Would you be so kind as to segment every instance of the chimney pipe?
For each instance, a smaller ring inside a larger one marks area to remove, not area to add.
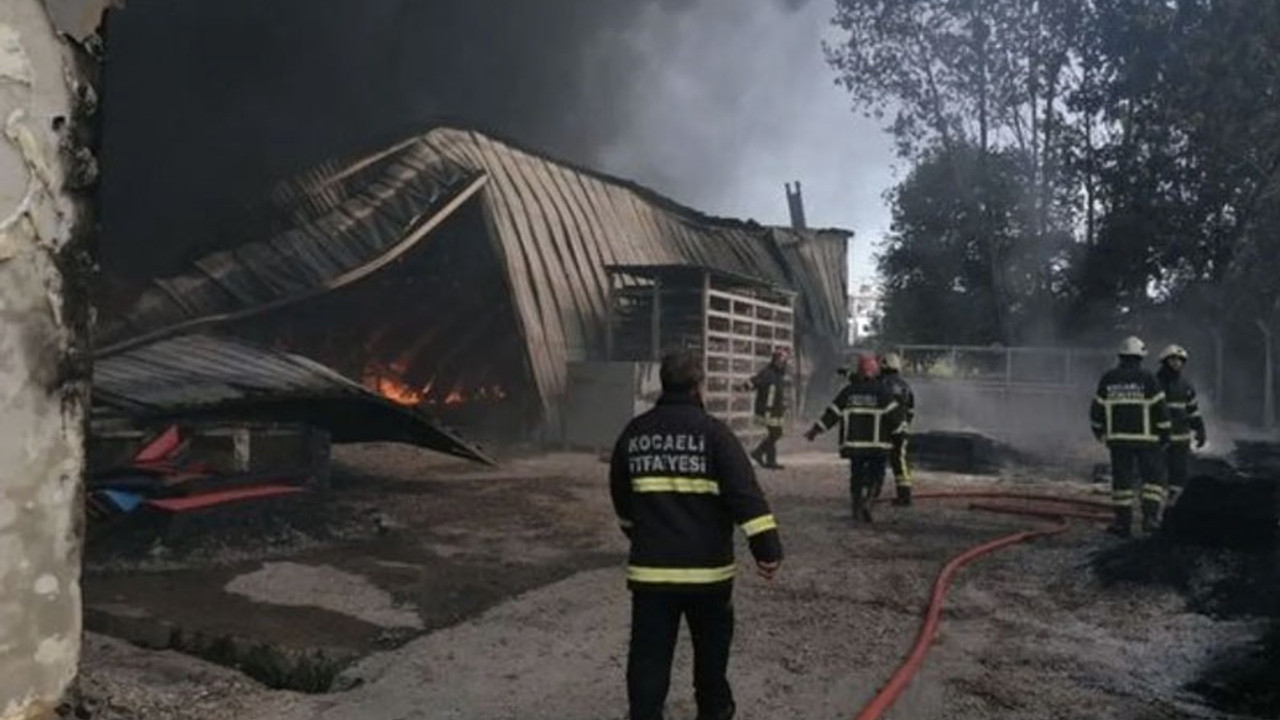
[[[803,230],[807,228],[800,182],[796,181],[793,188],[791,183],[786,183],[786,189],[791,221],[791,228],[798,230]]]

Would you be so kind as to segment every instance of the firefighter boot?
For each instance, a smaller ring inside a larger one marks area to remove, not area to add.
[[[870,488],[863,483],[859,482],[851,483],[852,515],[853,523],[868,523],[872,522],[872,518],[869,507],[868,496]]]
[[[1133,511],[1132,507],[1116,507],[1114,522],[1107,529],[1108,533],[1124,538],[1128,538],[1132,537],[1132,529]]]
[[[892,504],[899,507],[910,507],[912,504],[912,490],[911,486],[905,486],[899,485],[897,488],[897,494]]]
[[[1161,521],[1161,508],[1160,503],[1152,501],[1143,501],[1142,506],[1142,522],[1141,526],[1144,533],[1154,533],[1160,529]]]
[[[736,715],[736,705],[731,701],[726,709],[714,715],[699,713],[696,720],[733,720]]]

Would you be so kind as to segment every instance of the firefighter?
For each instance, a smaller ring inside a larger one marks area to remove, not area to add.
[[[1165,467],[1172,501],[1182,490],[1186,483],[1193,438],[1197,449],[1206,444],[1206,428],[1199,409],[1195,388],[1182,374],[1189,357],[1186,349],[1173,343],[1160,353],[1160,367],[1156,375],[1164,392],[1171,423],[1170,441],[1165,454]]]
[[[1132,530],[1133,510],[1137,485],[1141,484],[1142,527],[1149,532],[1158,528],[1160,513],[1167,494],[1161,460],[1162,448],[1168,444],[1171,426],[1163,390],[1155,376],[1141,366],[1146,353],[1145,345],[1138,337],[1127,337],[1120,345],[1118,366],[1106,372],[1099,381],[1090,411],[1091,426],[1095,438],[1107,445],[1111,455],[1113,499],[1116,519],[1108,531],[1122,537],[1130,537]]]
[[[887,454],[893,447],[892,434],[903,431],[904,411],[894,398],[892,389],[879,377],[878,363],[872,354],[858,356],[855,373],[847,376],[849,381],[818,420],[804,435],[810,441],[839,423],[840,427],[839,443],[841,456],[850,460],[850,492],[854,523],[872,521],[869,501],[874,490],[885,480]]]
[[[627,669],[627,686],[631,720],[661,720],[669,685],[673,654],[682,616],[688,623],[693,642],[695,695],[701,720],[731,720],[736,710],[726,673],[735,621],[731,601],[735,567],[733,529],[736,524],[744,532],[759,575],[771,581],[781,564],[782,550],[777,524],[744,450],[728,426],[705,411],[701,400],[702,361],[695,353],[679,352],[663,357],[660,370],[662,394],[654,408],[632,420],[619,437],[612,454],[610,473],[611,499],[622,528],[631,544],[627,577],[632,596],[632,620]]]
[[[749,456],[764,468],[776,470],[784,468],[777,461],[777,442],[782,437],[786,410],[786,374],[788,362],[788,353],[782,348],[773,352],[770,362],[753,377],[741,387],[742,391],[755,391],[754,412],[756,423],[766,428],[766,435]]]
[[[895,480],[896,495],[893,505],[906,507],[912,505],[912,480],[907,458],[907,449],[910,428],[915,415],[915,400],[912,388],[902,376],[902,358],[897,352],[888,352],[880,359],[880,366],[883,380],[891,390],[895,399],[903,411],[904,420],[899,431],[892,434],[892,448],[890,454],[890,463]],[[880,495],[880,488],[877,488],[876,496]]]

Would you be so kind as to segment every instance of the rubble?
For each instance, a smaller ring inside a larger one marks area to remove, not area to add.
[[[995,475],[1012,463],[1025,461],[1025,456],[1011,447],[976,432],[959,432],[931,431],[911,435],[909,447],[910,462],[917,467],[937,471],[984,475]]]
[[[250,669],[258,680],[229,691],[227,706],[198,715],[170,710],[176,678],[166,677],[172,653],[143,653],[127,672],[148,684],[133,719],[272,720],[404,717],[429,707],[439,716],[574,720],[615,716],[622,709],[627,595],[620,574],[626,544],[614,525],[601,467],[591,455],[544,456],[515,461],[494,472],[462,464],[444,465],[409,447],[371,446],[345,450],[334,486],[334,505],[366,507],[353,517],[386,516],[395,527],[305,548],[275,547],[269,562],[338,568],[399,601],[407,598],[422,621],[422,631],[370,627],[358,657],[324,655],[334,666],[308,665],[285,677],[289,665],[262,663]],[[1256,579],[1279,576],[1260,556],[1147,541],[1119,543],[1085,521],[1060,538],[1039,541],[984,560],[960,573],[937,644],[896,712],[919,720],[1131,717],[1210,718],[1219,716],[1190,688],[1207,678],[1223,651],[1256,642],[1268,592]],[[944,559],[970,546],[1042,521],[971,512],[963,502],[924,500],[911,509],[884,508],[874,528],[854,529],[847,523],[846,466],[831,453],[799,452],[784,443],[788,469],[760,476],[778,514],[790,555],[778,582],[766,585],[744,574],[737,592],[740,628],[732,672],[739,695],[760,717],[849,715],[884,681],[909,644],[933,578]],[[204,622],[256,616],[265,621],[232,658],[205,654],[229,665],[243,662],[249,648],[287,650],[282,631],[306,635],[312,648],[332,643],[349,617],[343,603],[322,602],[330,609],[275,604],[270,592],[256,592],[253,599],[219,596],[205,603]],[[264,566],[239,548],[241,562],[209,569],[190,561],[169,565],[193,582],[206,575],[212,588]],[[923,471],[916,478],[923,489],[1000,489],[1005,481]],[[117,567],[118,583],[86,583],[91,603],[143,577]],[[121,672],[93,656],[84,668],[87,681],[106,688]],[[671,700],[672,717],[692,717],[692,696],[677,682]],[[690,657],[681,649],[674,678],[687,677]],[[323,696],[273,692],[281,684],[310,692],[329,690]],[[308,687],[307,670],[334,675]],[[306,602],[302,594],[281,592],[281,602]],[[292,658],[319,658],[294,645]],[[1165,573],[1144,582],[1142,572]]]

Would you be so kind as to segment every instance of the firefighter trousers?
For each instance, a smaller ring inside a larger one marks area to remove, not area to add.
[[[1172,488],[1179,490],[1183,489],[1188,478],[1191,455],[1191,447],[1189,442],[1174,442],[1169,445],[1165,451],[1165,463],[1168,485]]]
[[[777,442],[781,439],[783,432],[780,419],[767,424],[766,435],[752,452],[752,456],[766,466],[777,466]]]
[[[897,487],[902,488],[913,486],[907,455],[909,435],[904,432],[892,436],[892,448],[890,458],[892,469]]]
[[[886,455],[881,452],[857,452],[849,457],[850,467],[850,494],[854,520],[870,520],[870,503],[884,483],[886,474]]]
[[[669,592],[636,590],[632,592],[632,622],[627,671],[627,683],[630,720],[661,720],[669,688],[673,657],[682,617],[687,622],[692,640],[694,660],[694,687],[699,719],[730,720],[734,713],[733,695],[726,675],[735,623],[730,588],[705,592]]]
[[[1166,483],[1160,447],[1154,444],[1146,445],[1112,445],[1110,449],[1112,472],[1113,501],[1116,511],[1117,523],[1124,523],[1132,516],[1134,503],[1139,497],[1139,489],[1144,520],[1149,523],[1157,521],[1167,495]]]

